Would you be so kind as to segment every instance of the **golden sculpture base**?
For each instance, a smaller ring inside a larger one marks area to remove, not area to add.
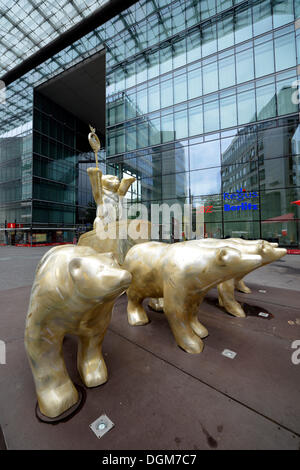
[[[39,406],[37,401],[36,406],[35,412],[37,417],[39,421],[49,424],[55,424],[68,421],[70,419],[81,410],[83,406],[86,399],[86,394],[85,389],[77,384],[74,384],[77,390],[78,394],[78,401],[70,408],[63,413],[58,416],[54,418],[50,418],[41,413]]]

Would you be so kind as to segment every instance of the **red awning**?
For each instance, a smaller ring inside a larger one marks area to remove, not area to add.
[[[289,221],[294,219],[294,213],[288,213],[283,215],[271,218],[261,222],[263,223],[261,224],[267,223],[280,222]]]

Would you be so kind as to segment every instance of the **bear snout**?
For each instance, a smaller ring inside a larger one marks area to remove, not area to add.
[[[123,289],[129,287],[130,284],[132,279],[132,275],[127,271],[126,270],[110,268],[106,270],[103,274],[103,280],[106,284],[106,285],[111,287],[112,290],[117,289],[119,287]]]

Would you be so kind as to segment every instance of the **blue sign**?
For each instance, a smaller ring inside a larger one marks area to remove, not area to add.
[[[245,202],[248,201],[246,200],[251,200],[253,198],[258,198],[259,196],[257,192],[255,191],[248,191],[248,193],[245,189],[241,189],[233,193],[226,193],[226,191],[223,195],[224,201],[228,201],[227,200],[231,202],[235,201],[246,201],[243,202],[239,205],[234,205],[224,204],[224,211],[254,210],[258,210],[258,205],[253,203],[254,202]]]

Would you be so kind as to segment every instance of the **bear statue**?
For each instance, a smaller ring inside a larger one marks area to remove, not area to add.
[[[286,249],[282,248],[278,248],[278,243],[272,243],[262,240],[244,240],[236,238],[232,238],[223,240],[219,239],[208,238],[206,239],[193,240],[192,242],[199,246],[220,247],[230,246],[235,247],[247,254],[257,254],[262,256],[261,264],[254,268],[245,270],[245,272],[239,274],[228,280],[217,284],[219,305],[223,307],[229,313],[237,317],[245,317],[246,315],[241,305],[235,300],[234,291],[236,289],[244,293],[251,293],[251,291],[245,284],[243,278],[244,276],[253,270],[277,260],[286,255]],[[150,308],[156,311],[164,311],[163,299],[159,299],[151,298],[148,304]]]
[[[123,199],[131,185],[136,181],[136,178],[128,175],[124,176],[121,181],[115,175],[102,175],[101,169],[94,167],[89,167],[87,171],[91,184],[94,199],[96,203],[97,207],[96,217],[93,226],[93,230],[83,234],[79,239],[78,246],[89,246],[99,253],[108,252],[114,253],[119,264],[123,263],[126,254],[133,245],[150,240],[151,224],[146,220],[127,220],[122,212],[125,209],[122,203]],[[130,237],[129,225],[135,224],[136,233],[140,233],[139,238],[134,239]],[[110,237],[100,238],[100,232],[99,227],[103,226],[108,233],[113,235]],[[125,237],[120,236],[121,232],[125,233]]]
[[[131,281],[131,274],[118,265],[112,253],[97,253],[92,248],[67,245],[50,249],[43,257],[38,265],[32,289],[26,322],[25,337],[25,346],[34,379],[40,412],[47,417],[55,419],[78,402],[78,393],[68,374],[62,354],[63,337],[68,333],[78,336],[79,340],[77,366],[84,384],[88,387],[94,387],[107,382],[107,370],[102,354],[102,343],[110,321],[112,309],[116,298],[126,291]]]
[[[128,301],[128,320],[131,325],[143,325],[149,321],[142,304],[143,300],[148,297],[157,298],[163,298],[164,306],[164,311],[176,341],[181,348],[190,353],[200,353],[204,347],[201,338],[206,337],[208,333],[205,327],[198,321],[197,314],[198,308],[209,289],[248,270],[253,269],[261,264],[261,256],[257,254],[247,254],[234,247],[202,247],[191,241],[172,244],[153,242],[148,242],[132,247],[126,255],[123,267],[132,274],[132,281],[127,291]]]
[[[283,248],[278,248],[278,243],[272,243],[262,240],[248,241],[234,238],[225,240],[211,239],[196,240],[192,242],[195,243],[199,246],[209,246],[222,247],[226,246],[235,247],[246,254],[257,254],[261,256],[261,262],[259,266],[245,270],[244,272],[236,275],[230,279],[218,284],[218,289],[219,305],[225,308],[227,312],[237,317],[247,317],[242,307],[235,299],[234,294],[234,290],[237,289],[245,293],[249,293],[252,291],[244,284],[243,277],[255,269],[275,261],[286,255],[287,250]]]

